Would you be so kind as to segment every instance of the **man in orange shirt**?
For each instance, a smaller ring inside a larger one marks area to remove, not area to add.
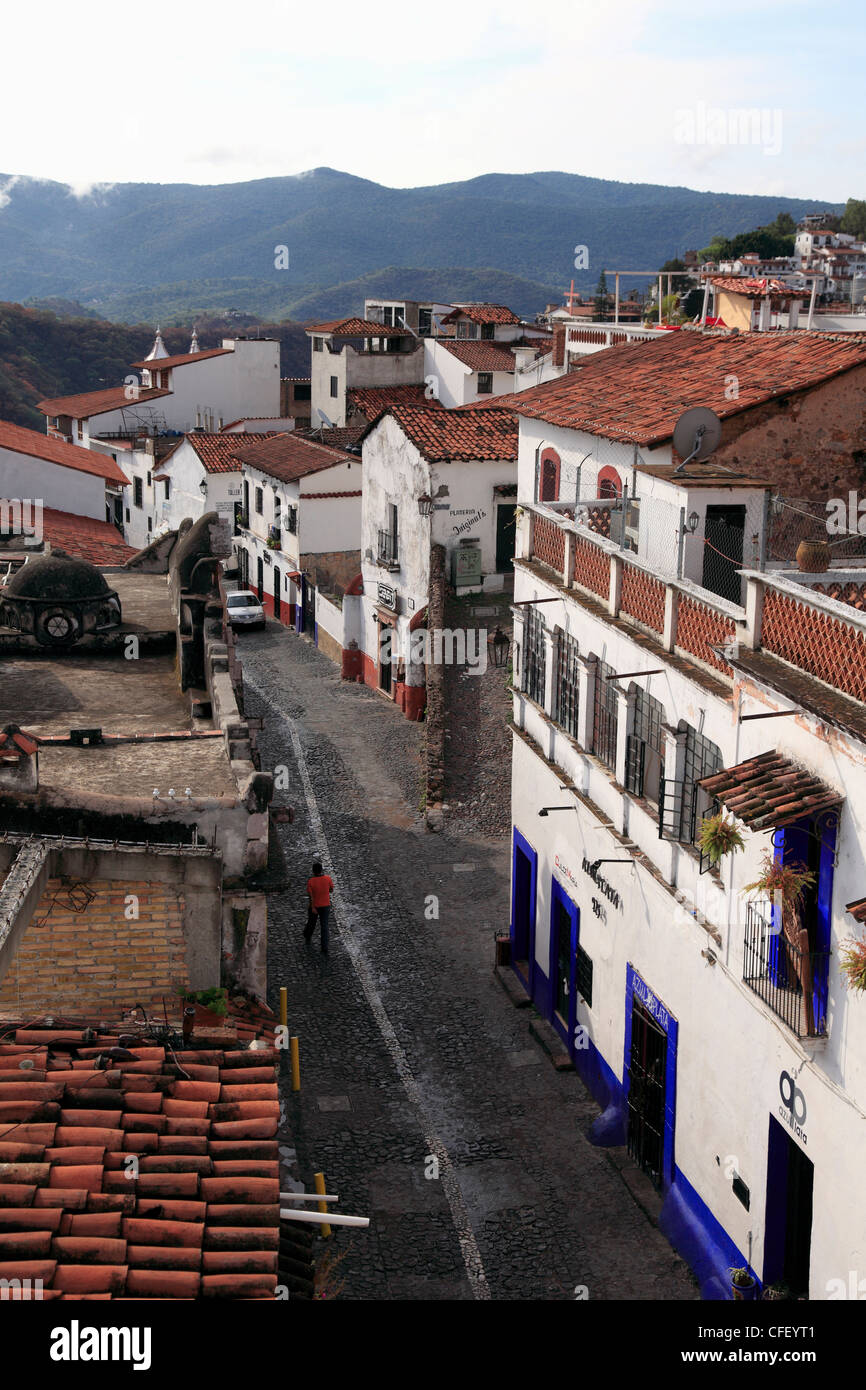
[[[322,864],[317,861],[313,863],[312,876],[307,883],[309,906],[307,924],[303,936],[308,943],[311,939],[318,919],[321,930],[321,952],[328,956],[328,925],[331,901],[330,896],[335,887],[329,875],[324,873]]]

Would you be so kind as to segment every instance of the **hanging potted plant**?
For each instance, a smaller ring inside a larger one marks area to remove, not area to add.
[[[757,1283],[746,1267],[730,1268],[730,1277],[732,1298],[737,1301],[753,1301],[757,1295]]]
[[[812,1007],[812,974],[809,935],[801,920],[806,892],[814,886],[816,876],[800,861],[778,863],[769,849],[763,853],[760,875],[754,882],[745,886],[743,891],[767,897],[780,912],[782,929],[780,943],[784,949],[788,977],[797,979],[801,987],[808,1035],[815,1033]]]
[[[725,855],[744,849],[744,842],[741,834],[737,829],[733,818],[720,812],[702,819],[700,834],[700,845],[702,853],[709,859],[712,866],[716,867]]]
[[[862,938],[850,938],[842,944],[842,949],[840,955],[840,968],[847,989],[857,991],[866,991],[866,941]]]

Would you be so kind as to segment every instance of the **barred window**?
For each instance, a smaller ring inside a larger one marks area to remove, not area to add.
[[[555,719],[573,738],[577,738],[579,709],[579,648],[577,640],[561,630],[558,635],[555,680]]]
[[[592,745],[591,752],[595,755],[611,769],[615,769],[616,759],[618,716],[618,700],[614,685],[615,672],[614,668],[599,659],[596,666],[594,701]]]
[[[700,817],[711,798],[696,784],[702,779],[722,770],[723,762],[721,751],[717,746],[688,725],[685,749],[679,840],[692,845],[698,837]]]
[[[542,616],[537,610],[529,607],[525,618],[523,689],[535,702],[543,706],[545,683],[545,644],[544,640],[545,626]]]
[[[662,729],[664,718],[664,706],[638,687],[635,701],[633,729],[627,740],[626,773],[626,789],[634,795],[645,799],[657,806],[659,798],[659,788],[664,762],[664,743]]]

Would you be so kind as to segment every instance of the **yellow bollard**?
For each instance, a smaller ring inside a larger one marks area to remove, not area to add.
[[[287,987],[280,987],[280,1024],[283,1028],[287,1028]]]
[[[290,1038],[290,1048],[292,1087],[293,1092],[300,1092],[299,1041],[297,1035]]]
[[[316,1193],[324,1195],[327,1191],[323,1173],[319,1172],[314,1175],[314,1184]],[[320,1227],[320,1231],[323,1238],[331,1236],[331,1228],[329,1224],[323,1223]],[[318,1211],[324,1214],[328,1214],[328,1208],[327,1203],[320,1201],[317,1205]]]

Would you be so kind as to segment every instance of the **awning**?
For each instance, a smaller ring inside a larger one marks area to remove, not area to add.
[[[752,830],[758,831],[785,826],[840,805],[845,796],[776,751],[762,754],[716,774],[700,779],[699,785]]]

